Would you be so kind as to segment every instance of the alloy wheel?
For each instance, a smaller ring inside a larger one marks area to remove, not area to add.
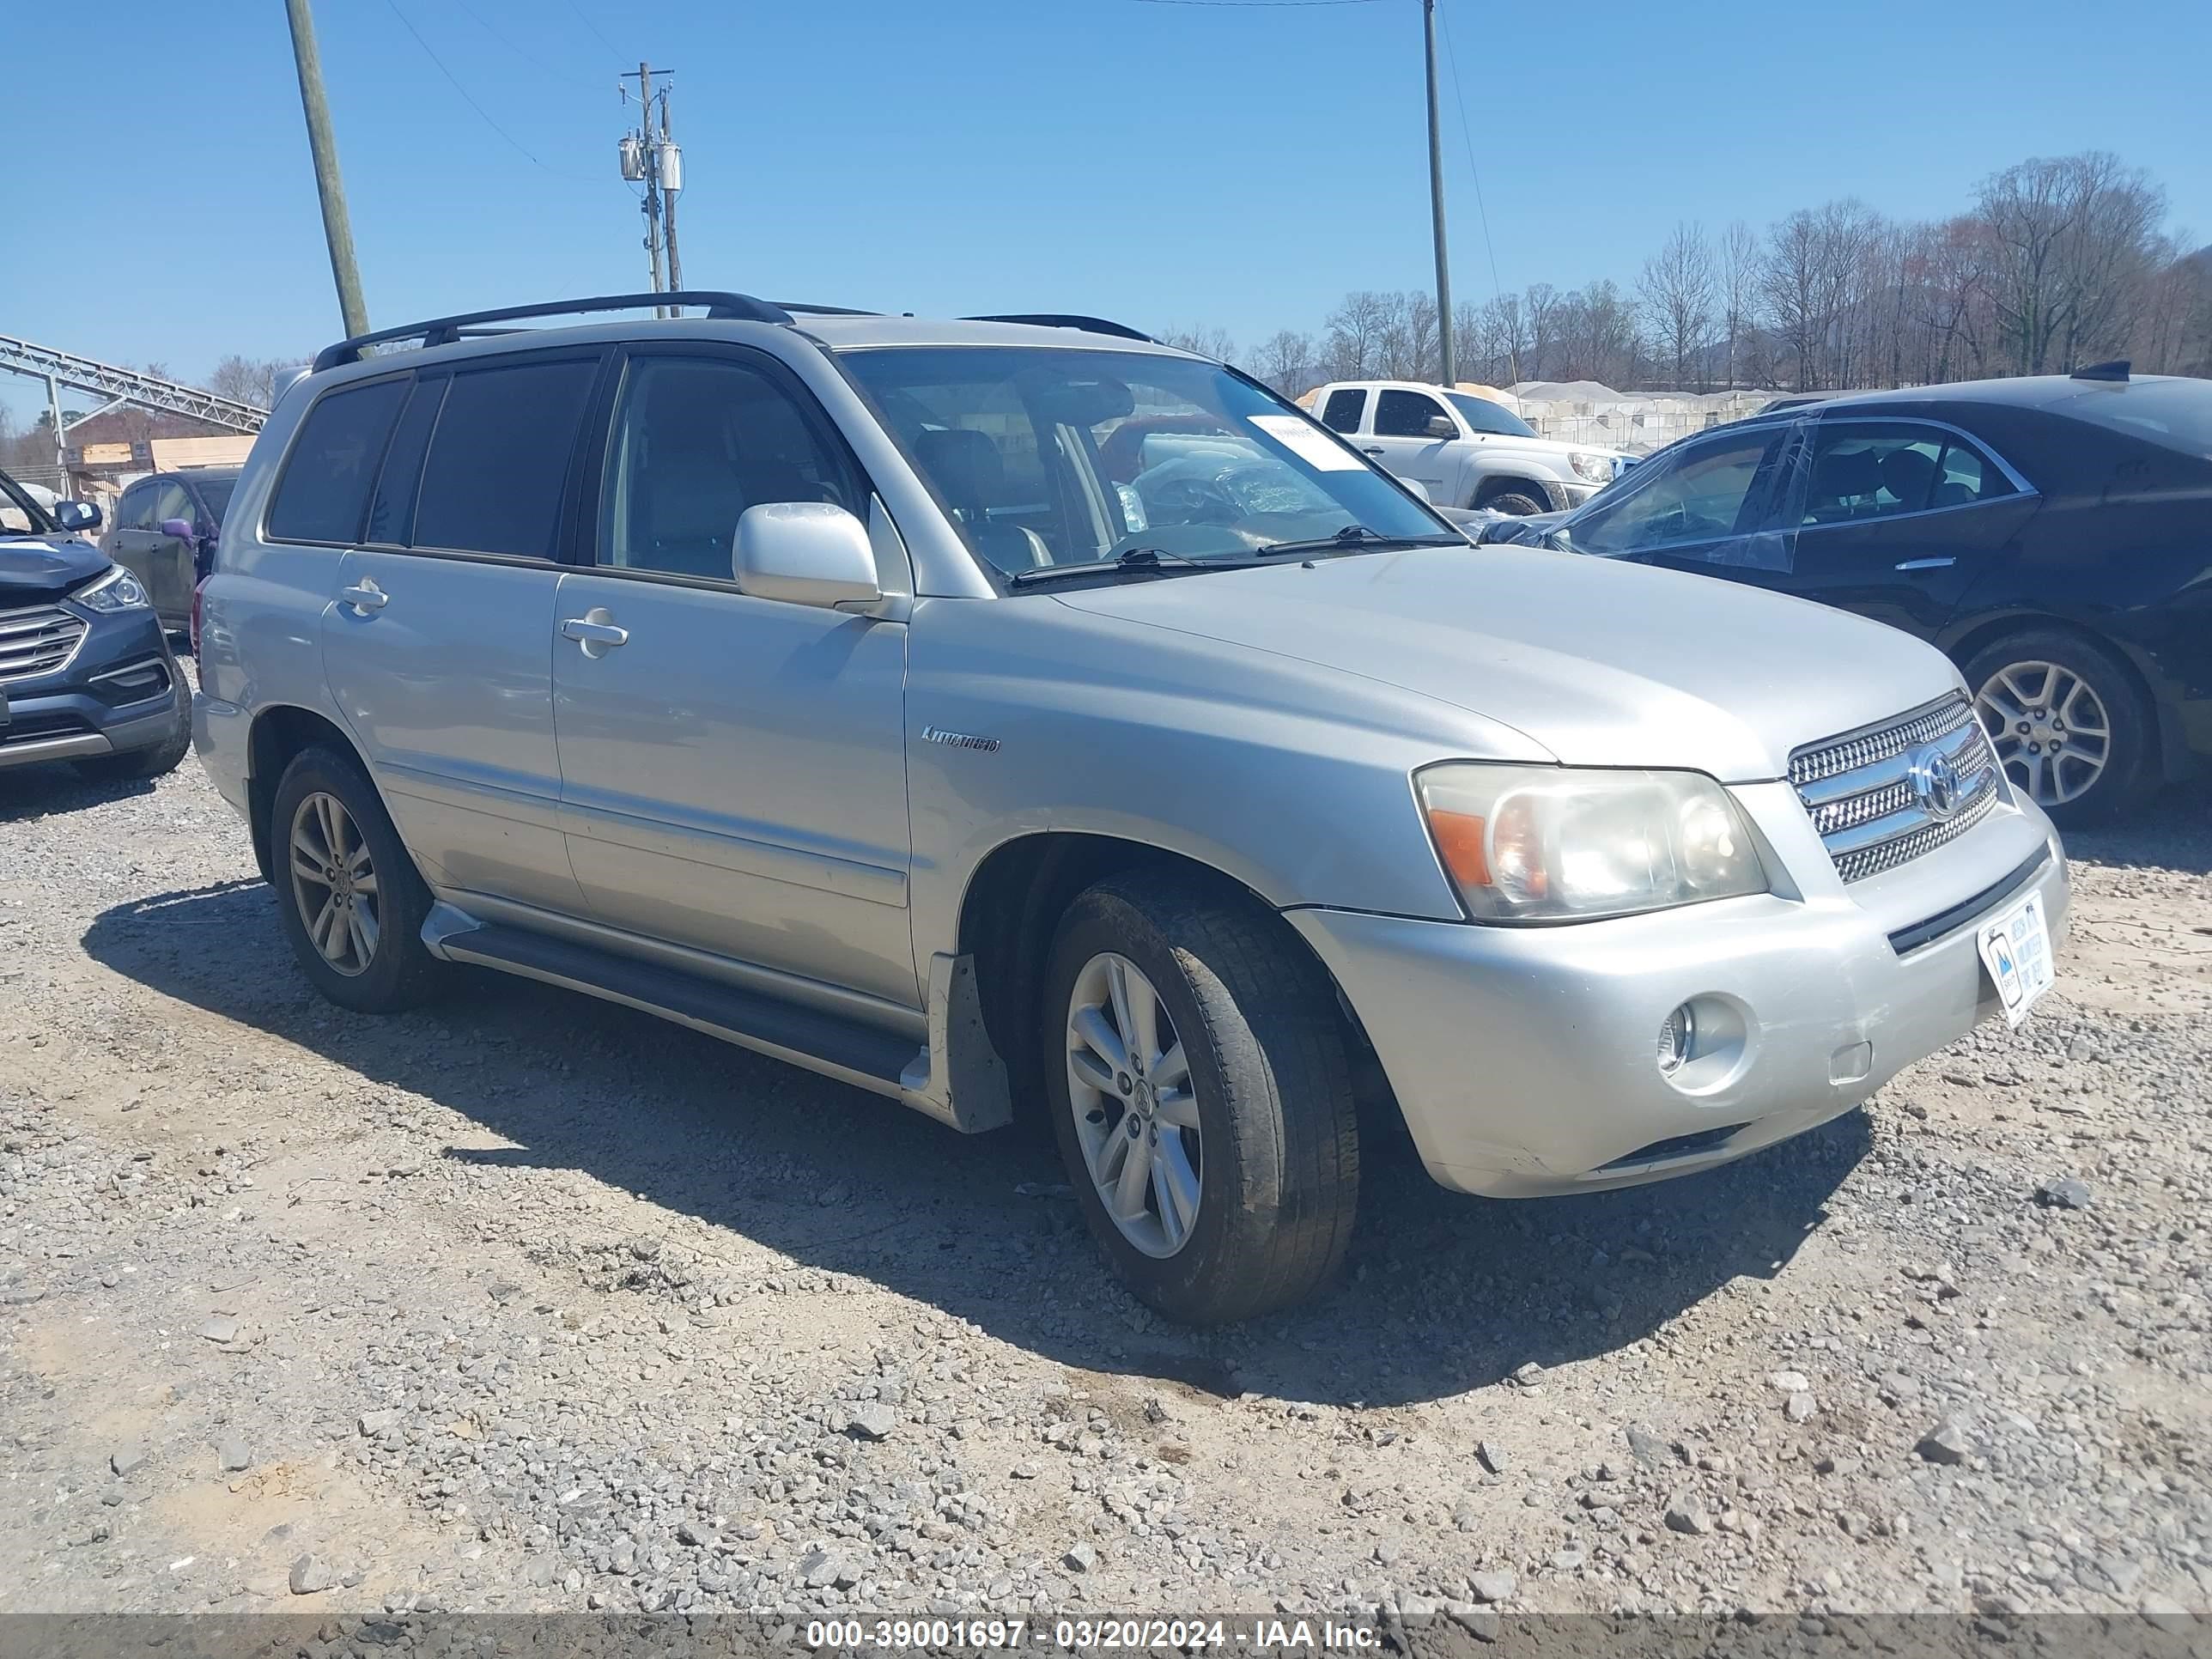
[[[1975,708],[2009,778],[2045,809],[2068,804],[2087,793],[2105,773],[2111,757],[2112,732],[2106,707],[2088,682],[2072,669],[2047,661],[2030,660],[1999,668],[1980,688]]]
[[[1189,1066],[1174,1024],[1152,982],[1127,957],[1110,952],[1092,957],[1075,979],[1066,1023],[1069,1097],[1077,1139],[1101,1203],[1128,1243],[1148,1256],[1163,1259],[1176,1255],[1188,1242],[1200,1211],[1202,1165],[1200,1120]]]
[[[334,970],[350,978],[366,972],[374,958],[381,930],[377,875],[367,842],[343,803],[330,793],[314,792],[303,796],[294,815],[290,830],[289,862],[292,890],[299,919],[317,951]]]

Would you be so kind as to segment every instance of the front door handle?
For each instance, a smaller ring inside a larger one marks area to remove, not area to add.
[[[364,579],[361,583],[341,590],[340,600],[353,608],[356,613],[365,617],[380,610],[388,603],[389,596],[371,580]]]
[[[1363,449],[1363,453],[1372,458],[1382,459],[1386,452],[1379,447],[1369,447]]]
[[[1901,573],[1949,568],[1956,564],[1954,556],[1936,556],[1904,561],[1896,564],[1893,568]]]
[[[604,607],[592,607],[583,617],[565,619],[559,627],[562,636],[578,642],[585,657],[597,660],[610,650],[623,645],[629,636],[627,629],[613,623],[611,612]]]

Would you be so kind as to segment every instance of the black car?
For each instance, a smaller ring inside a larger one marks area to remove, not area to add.
[[[1484,532],[1485,541],[1525,541],[1726,577],[1848,609],[1935,641],[1957,661],[2011,780],[2062,823],[2081,823],[2116,813],[2164,782],[2201,772],[2212,755],[2212,380],[2130,375],[2118,363],[2074,374],[1835,396],[1778,413],[1766,412],[1672,445],[1581,508],[1547,525],[1507,520]]]
[[[190,693],[143,582],[82,537],[100,523],[97,507],[66,500],[49,512],[3,472],[0,475],[0,769],[67,759],[95,778],[149,778],[174,769],[190,746]]]
[[[118,501],[101,547],[114,562],[131,570],[147,590],[164,626],[179,632],[188,628],[192,596],[199,580],[207,574],[225,511],[240,475],[240,469],[208,467],[154,473],[130,483]]]

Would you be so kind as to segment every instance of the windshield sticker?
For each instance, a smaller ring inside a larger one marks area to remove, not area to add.
[[[1257,414],[1247,416],[1253,426],[1281,444],[1304,462],[1320,471],[1360,471],[1364,465],[1358,457],[1331,441],[1299,417],[1286,415]]]

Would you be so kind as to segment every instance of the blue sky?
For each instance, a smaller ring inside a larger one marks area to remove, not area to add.
[[[688,173],[680,226],[692,284],[924,313],[1047,308],[1096,312],[1151,328],[1214,323],[1247,346],[1283,325],[1310,330],[1346,289],[1419,286],[1430,281],[1419,0],[1269,7],[1133,0],[318,0],[316,18],[373,322],[647,284],[634,195],[616,177],[617,76],[641,55],[677,71],[675,119]],[[2090,27],[2059,0],[1853,0],[1850,6],[1751,0],[1572,6],[1444,0],[1503,284],[1627,281],[1678,218],[1765,224],[1796,207],[1852,193],[1898,216],[1936,216],[1963,205],[1977,178],[2026,155],[2104,147],[2149,170],[2171,194],[2173,223],[2212,238],[2212,8],[2200,0],[2135,0],[2124,28]],[[340,333],[279,0],[106,0],[94,53],[82,15],[53,0],[26,0],[9,22],[16,147],[0,178],[0,331],[111,361],[161,361],[193,380],[225,354],[302,354]],[[1447,165],[1458,297],[1492,292],[1469,162],[1447,74]],[[0,376],[0,396],[21,411],[39,406],[32,382]],[[409,22],[505,136],[476,112],[405,26]]]

